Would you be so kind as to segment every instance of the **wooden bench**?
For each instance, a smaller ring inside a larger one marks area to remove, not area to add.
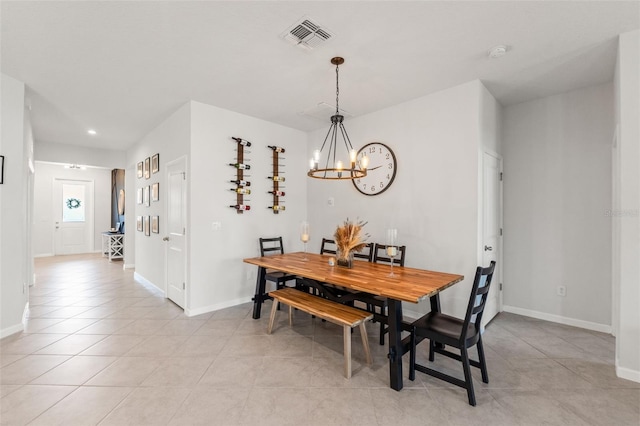
[[[297,290],[293,288],[285,288],[268,293],[274,299],[268,327],[268,334],[271,334],[279,302],[289,306],[289,324],[293,326],[293,307],[325,320],[343,326],[344,354],[344,371],[346,379],[351,377],[351,328],[359,326],[363,343],[367,365],[372,363],[365,322],[374,316],[370,313]]]

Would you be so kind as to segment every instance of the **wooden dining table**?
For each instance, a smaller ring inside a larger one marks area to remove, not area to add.
[[[262,303],[269,297],[265,292],[265,277],[267,269],[276,270],[315,281],[387,298],[388,304],[389,354],[390,387],[399,391],[403,388],[402,357],[409,349],[409,338],[402,339],[403,323],[402,302],[417,303],[430,297],[431,311],[440,311],[439,292],[463,280],[465,276],[407,267],[393,266],[394,276],[390,276],[390,265],[361,261],[354,261],[353,269],[329,264],[331,256],[318,254],[297,252],[276,255],[244,259],[244,262],[259,266],[254,302],[253,319],[259,319]]]

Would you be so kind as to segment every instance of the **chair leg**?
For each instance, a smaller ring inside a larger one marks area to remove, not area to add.
[[[275,300],[274,298],[268,326],[267,334],[271,334],[276,314],[277,309],[279,305],[279,303],[276,298]]]
[[[380,329],[379,344],[383,346],[385,342],[384,334],[385,330],[385,324],[382,322],[380,322]]]
[[[432,362],[435,360],[435,341],[434,341],[430,339],[429,344],[429,361]]]
[[[473,385],[467,348],[464,347],[460,349],[465,379],[466,388],[468,396],[469,404],[476,407],[476,402]]]
[[[409,378],[412,382],[413,381],[415,380],[416,350],[416,343],[415,330],[412,330],[410,338],[410,355],[409,374]]]
[[[289,306],[289,324],[291,328],[293,325],[293,307],[291,306]]]
[[[482,339],[480,336],[479,339],[477,343],[477,348],[480,366],[482,377],[483,382],[485,383],[489,383],[488,373],[487,369],[485,356],[483,346]]]
[[[372,365],[372,361],[368,339],[365,323],[364,322],[359,325],[361,336],[363,343],[364,352],[366,361],[369,366]]]

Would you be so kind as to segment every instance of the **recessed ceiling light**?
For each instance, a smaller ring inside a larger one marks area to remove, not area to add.
[[[88,134],[93,136],[97,134],[97,132],[95,130],[91,129],[87,131]]]
[[[505,55],[509,49],[508,46],[504,45],[499,45],[492,48],[488,51],[488,56],[493,59],[501,57]]]

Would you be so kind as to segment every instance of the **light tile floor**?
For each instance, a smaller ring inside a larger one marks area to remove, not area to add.
[[[371,368],[361,364],[363,357],[358,334],[354,333],[354,376],[348,381],[342,375],[342,329],[296,312],[296,326],[289,328],[284,310],[280,313],[274,335],[265,335],[269,306],[267,302],[261,321],[251,319],[251,303],[191,318],[153,289],[136,282],[131,271],[123,271],[119,262],[110,263],[96,254],[36,259],[38,285],[31,289],[29,317],[25,332],[0,340],[0,424],[15,425],[163,425],[287,425],[474,425],[640,425],[640,384],[616,378],[614,371],[614,339],[608,335],[504,313],[490,323],[484,336],[491,383],[482,384],[478,370],[474,372],[478,406],[469,407],[463,390],[419,373],[415,383],[407,380],[401,393],[389,389],[386,349],[377,344],[377,324],[369,327],[374,363]],[[439,356],[434,366],[462,376],[457,362]],[[418,361],[426,363],[426,345],[422,343]]]

